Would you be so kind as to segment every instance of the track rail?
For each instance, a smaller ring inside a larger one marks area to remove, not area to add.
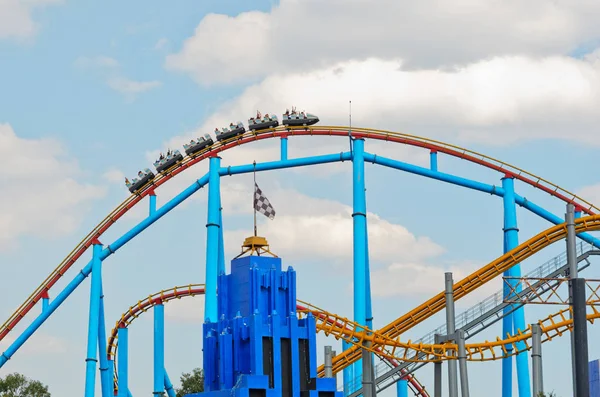
[[[456,283],[453,285],[454,299],[458,300],[504,272],[555,242],[564,239],[567,233],[566,224],[560,224],[545,230],[532,238]],[[382,336],[386,339],[374,340],[373,348],[389,346],[387,340],[393,340],[400,344],[399,337],[414,326],[425,320],[445,307],[445,299],[444,292],[440,293],[374,333]],[[333,371],[337,372],[360,359],[361,353],[358,346],[354,346],[333,357]],[[600,215],[594,215],[575,220],[575,228],[577,233],[588,231],[595,231],[600,230]],[[320,365],[319,374],[323,374],[324,368]],[[392,344],[390,346],[402,346]]]
[[[179,286],[150,295],[146,298],[139,301],[122,314],[112,330],[109,339],[107,347],[107,359],[115,361],[118,345],[118,328],[127,327],[142,314],[149,310],[156,305],[162,303],[166,303],[172,300],[200,295],[204,295],[205,291],[205,284],[190,284],[185,286]],[[337,317],[329,317],[323,310],[319,309],[313,311],[314,306],[306,302],[298,300],[297,308],[298,312],[306,314],[309,312],[321,321],[317,321],[317,331],[322,331],[319,324],[334,324],[341,327],[341,323],[337,321]],[[408,375],[407,378],[412,389],[420,396],[425,397],[429,396],[424,387],[413,375]],[[115,366],[114,379],[114,390],[118,390],[118,376],[116,367]]]
[[[119,205],[105,218],[80,242],[76,246],[50,274],[0,327],[0,340],[4,339],[20,321],[85,252],[91,246],[93,241],[98,238],[129,210],[155,189],[185,170],[207,158],[234,147],[260,140],[279,137],[298,136],[348,136],[348,127],[311,127],[277,128],[258,132],[247,132],[243,136],[217,143],[192,157],[188,157],[162,173],[136,193],[132,195]],[[542,178],[517,167],[485,155],[443,142],[417,136],[389,131],[352,127],[352,137],[388,141],[422,148],[460,158],[489,168],[513,177],[539,189],[566,202],[572,203],[581,211],[591,215],[600,212],[600,209],[574,194]]]

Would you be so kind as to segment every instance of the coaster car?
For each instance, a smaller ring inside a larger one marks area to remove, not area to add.
[[[282,120],[283,125],[290,126],[307,126],[315,124],[320,121],[319,120],[318,116],[309,113],[292,111],[291,113],[287,112],[283,115]]]
[[[215,131],[216,135],[216,140],[221,141],[241,135],[246,131],[244,125],[240,122],[238,122],[236,126],[232,123],[228,128],[222,128],[220,132]]]
[[[210,146],[214,143],[212,137],[208,134],[206,134],[202,137],[200,137],[196,140],[191,140],[189,144],[183,144],[185,152],[189,156],[191,156]]]
[[[166,156],[162,159],[157,160],[154,164],[154,166],[159,173],[171,167],[183,159],[183,157],[179,150],[175,150],[170,154]]]
[[[133,178],[131,182],[126,184],[130,192],[133,193],[137,191],[144,186],[156,176],[147,168],[138,173],[138,178]]]
[[[271,117],[267,113],[264,117],[260,118],[250,118],[248,121],[248,129],[256,131],[277,127],[279,124],[279,122],[276,115],[271,115]]]

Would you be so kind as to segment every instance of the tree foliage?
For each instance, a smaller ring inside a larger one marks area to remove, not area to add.
[[[180,379],[181,384],[181,388],[176,389],[176,397],[182,397],[188,394],[195,393],[204,392],[204,374],[203,369],[199,368],[195,368],[191,373],[183,373]]]
[[[22,374],[14,373],[8,375],[4,378],[0,378],[0,397],[52,397],[47,387],[38,381],[29,379]]]

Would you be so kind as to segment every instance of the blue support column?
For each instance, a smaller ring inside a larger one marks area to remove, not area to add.
[[[93,397],[95,393],[95,383],[97,356],[97,348],[99,328],[100,308],[100,301],[102,285],[102,278],[101,269],[102,263],[100,256],[102,249],[100,242],[95,241],[93,245],[92,273],[91,280],[89,318],[87,345],[86,368],[85,391],[85,397]]]
[[[220,193],[219,196],[219,241],[218,264],[218,275],[223,274],[226,272],[225,266],[224,249],[223,226],[222,207]]]
[[[157,397],[163,396],[165,378],[164,365],[164,306],[162,302],[155,305],[153,311],[154,309],[154,389],[153,394]]]
[[[156,203],[156,195],[153,189],[149,194],[149,215],[152,216],[156,211],[157,204]]]
[[[164,370],[164,387],[167,393],[167,397],[176,397],[176,394],[172,383],[170,379],[166,370],[165,368]]]
[[[433,171],[437,172],[438,170],[438,161],[437,154],[438,152],[434,150],[431,150],[430,153],[430,167],[431,171]]]
[[[220,157],[211,157],[209,165],[209,187],[208,200],[207,231],[206,257],[205,294],[205,318],[212,322],[218,321],[217,308],[217,282],[219,254],[220,198],[220,178],[219,174],[220,162]]]
[[[354,392],[354,388],[353,384],[355,380],[353,371],[354,367],[353,365],[349,365],[343,369],[343,386],[344,396],[348,396]],[[353,346],[353,345],[349,343],[342,339],[342,351],[345,351]]]
[[[283,161],[288,159],[288,140],[287,136],[282,136],[280,140],[281,154],[281,160]]]
[[[120,326],[118,330],[118,358],[117,362],[118,368],[118,378],[119,382],[118,387],[118,397],[128,397],[128,330],[125,326]]]
[[[514,178],[505,176],[502,180],[502,186],[504,190],[503,202],[504,210],[504,252],[506,253],[519,245],[514,184]],[[518,388],[520,397],[530,397],[531,393],[528,360],[526,352],[516,355]],[[503,338],[508,334],[516,333],[519,330],[524,331],[526,328],[523,306],[512,313],[512,315],[506,315],[503,319]],[[510,397],[512,394],[512,357],[503,359],[502,384],[502,397]],[[504,277],[521,277],[521,271],[519,263],[504,273]],[[504,296],[508,295],[512,289],[507,285],[504,285]],[[518,288],[518,282],[514,280],[510,282],[512,288]],[[521,351],[525,348],[524,344],[518,346]],[[509,307],[504,310],[506,314],[512,309]],[[512,350],[512,346],[507,346],[507,350]]]
[[[111,367],[107,355],[107,344],[106,331],[104,307],[104,297],[101,291],[99,318],[99,331],[98,344],[100,363],[100,374],[102,397],[112,397],[112,376]]]
[[[366,261],[366,209],[365,186],[364,163],[364,139],[355,139],[353,147],[353,226],[353,278],[354,300],[354,321],[361,325],[366,325],[367,295],[366,287],[367,283],[366,276],[367,272]],[[354,363],[354,379],[362,378],[362,362]]]
[[[403,379],[401,379],[396,383],[397,389],[397,397],[408,397],[408,384],[407,380]]]
[[[47,291],[46,291],[43,296],[42,299],[42,313],[44,313],[48,308],[50,303],[49,300],[49,295]]]

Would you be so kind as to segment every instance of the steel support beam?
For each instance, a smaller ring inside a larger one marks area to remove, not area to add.
[[[220,164],[220,157],[211,157],[209,161],[209,185],[207,222],[206,226],[207,230],[206,255],[205,274],[205,320],[212,322],[217,322],[218,318],[217,299],[217,281],[219,262],[219,240],[220,218],[220,178],[219,174]]]
[[[100,300],[102,289],[102,260],[99,258],[102,251],[102,245],[98,242],[94,242],[93,247],[92,272],[90,294],[89,317],[87,344],[86,367],[85,392],[85,397],[93,397],[95,393],[95,384],[97,357],[100,311]]]
[[[364,139],[355,139],[353,147],[353,158],[352,156],[353,167],[353,255],[354,321],[359,324],[366,326],[367,310],[367,281],[366,250],[367,235],[366,230],[367,225],[366,218],[365,170],[364,163]],[[365,350],[363,354],[362,367],[360,362],[354,365],[354,377],[362,377],[363,393],[366,397],[370,397],[372,390],[366,390],[367,385],[371,388],[372,379],[370,383],[369,382],[371,371],[371,354],[364,354]]]
[[[442,362],[437,360],[434,364],[434,397],[442,397]],[[439,344],[441,339],[441,334],[434,334],[434,340],[435,344]]]
[[[589,397],[589,368],[587,324],[586,311],[586,286],[585,279],[582,278],[570,279],[573,302],[572,300],[573,322],[573,332],[575,344],[575,377],[574,382],[576,385],[577,397]]]
[[[504,190],[503,200],[504,218],[504,253],[516,248],[519,244],[514,183],[514,178],[505,176],[502,180],[502,186]],[[525,322],[524,309],[522,306],[512,312],[513,308],[508,306],[505,310],[505,315],[503,319],[503,338],[526,329]],[[528,361],[526,353],[521,353],[516,356],[518,389],[520,397],[531,397]],[[509,397],[512,395],[512,355],[502,360],[502,397]],[[503,273],[505,277],[521,277],[520,263]],[[512,280],[509,285],[505,285],[504,289],[505,293],[505,298],[511,292],[511,288],[519,293],[519,286],[517,280]],[[519,350],[522,352],[526,345],[522,341],[518,345]],[[512,351],[512,346],[508,345],[506,350]]]
[[[447,334],[451,335],[455,333],[455,312],[453,292],[453,280],[452,273],[448,272],[445,275],[445,287],[446,309],[446,318]],[[456,360],[448,360],[448,373],[449,397],[458,397],[457,370],[457,364]]]
[[[404,379],[401,379],[396,383],[397,387],[397,397],[408,397],[408,381]]]
[[[467,369],[465,341],[465,333],[462,329],[455,332],[458,351],[458,358],[460,370],[461,396],[464,397],[470,397],[469,391],[468,374]]]
[[[118,330],[118,342],[119,344],[117,366],[118,364],[118,377],[119,381],[118,388],[118,397],[128,397],[129,392],[128,383],[128,330],[122,323]]]
[[[154,362],[153,360],[154,368],[154,388],[153,395],[156,397],[164,396],[163,392],[165,389],[164,385],[165,381],[164,360],[165,356],[164,347],[164,306],[162,302],[155,305],[153,309],[154,313]]]
[[[99,349],[100,374],[102,397],[112,397],[112,378],[111,365],[113,363],[109,361],[107,355],[107,344],[105,320],[104,303],[104,296],[101,289],[99,318],[98,351]]]
[[[533,378],[532,376],[533,384],[533,396],[538,397],[543,391],[543,381],[542,358],[541,335],[542,337],[541,325],[537,324],[531,324],[532,334],[532,368]]]
[[[327,378],[331,378],[333,377],[332,366],[332,347],[330,346],[325,346],[324,349],[324,376]]]
[[[282,136],[280,139],[281,159],[283,161],[288,160],[288,140],[287,136]]]

